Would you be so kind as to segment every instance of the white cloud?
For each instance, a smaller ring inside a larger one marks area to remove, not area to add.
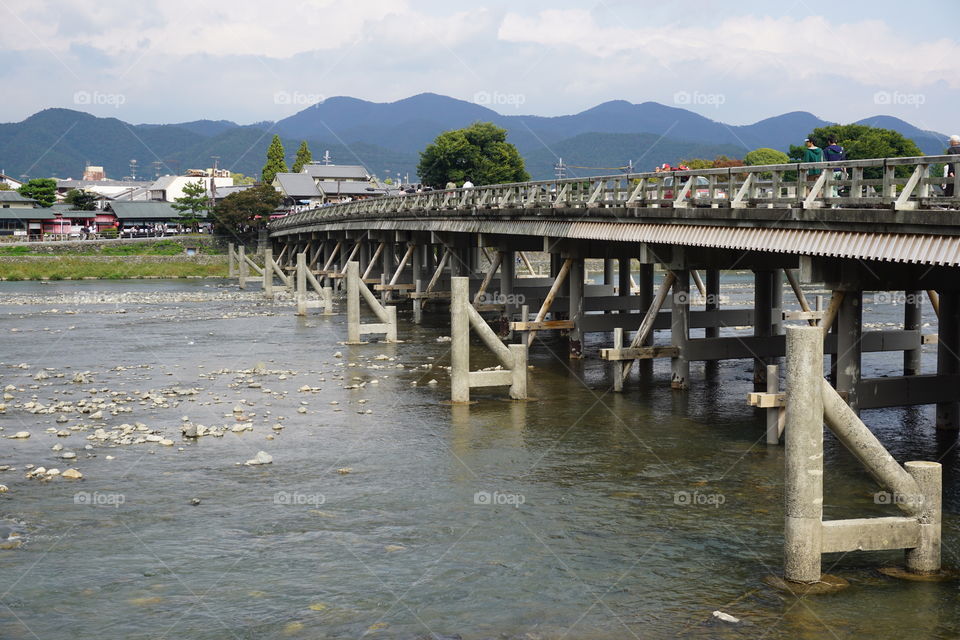
[[[822,16],[811,16],[800,19],[742,16],[726,19],[711,27],[657,24],[651,26],[599,25],[589,10],[547,10],[531,17],[510,12],[502,21],[498,35],[503,41],[575,48],[584,54],[615,63],[628,56],[656,63],[669,70],[682,63],[695,63],[711,75],[717,73],[733,78],[754,78],[758,83],[776,84],[828,74],[845,77],[860,83],[913,88],[946,79],[951,88],[960,88],[960,75],[955,72],[955,61],[960,59],[960,44],[946,39],[927,42],[910,41],[896,33],[884,21],[868,20],[852,24],[832,24]]]

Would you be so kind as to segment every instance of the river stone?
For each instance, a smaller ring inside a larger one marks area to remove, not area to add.
[[[15,433],[13,436],[9,436],[9,438],[14,439],[25,439],[30,437],[30,432],[26,431],[22,431]]]
[[[271,455],[263,451],[259,451],[253,459],[247,460],[245,464],[249,466],[255,465],[259,465],[270,464],[274,461]]]
[[[68,451],[63,453],[62,453],[60,457],[65,460],[75,459],[76,458],[76,454],[77,453]]]
[[[81,472],[71,468],[64,471],[61,476],[68,479],[80,479],[83,477]]]

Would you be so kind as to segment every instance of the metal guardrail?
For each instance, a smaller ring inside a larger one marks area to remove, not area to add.
[[[960,208],[960,171],[954,178],[931,175],[934,165],[960,162],[958,155],[933,156],[751,166],[668,172],[651,172],[495,185],[372,198],[326,206],[289,215],[270,224],[270,231],[279,231],[316,223],[346,219],[402,217],[406,215],[442,215],[455,211],[510,209],[645,207],[689,208],[694,207],[733,208],[795,207],[808,209],[838,207],[867,208],[891,208],[904,211],[935,207]],[[944,195],[952,187],[953,196]]]

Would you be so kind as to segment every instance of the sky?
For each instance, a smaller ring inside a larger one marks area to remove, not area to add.
[[[960,1],[944,0],[817,2],[813,0],[780,2],[691,0],[682,3],[633,0],[570,1],[300,0],[205,2],[170,0],[0,0],[0,78],[6,91],[0,106],[0,122],[17,122],[46,107],[66,107],[136,123],[167,123],[222,118],[243,124],[284,118],[328,97],[344,95],[385,103],[427,91],[476,102],[505,114],[561,115],[580,112],[607,100],[652,101],[685,108],[728,124],[745,124],[790,111],[808,111],[829,121],[848,122],[879,114],[897,116],[922,128],[960,134],[960,46],[954,32],[960,20]]]

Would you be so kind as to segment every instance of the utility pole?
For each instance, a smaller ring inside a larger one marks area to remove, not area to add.
[[[559,181],[564,179],[566,174],[567,167],[563,162],[563,158],[559,158],[557,163],[554,165],[556,179]]]

